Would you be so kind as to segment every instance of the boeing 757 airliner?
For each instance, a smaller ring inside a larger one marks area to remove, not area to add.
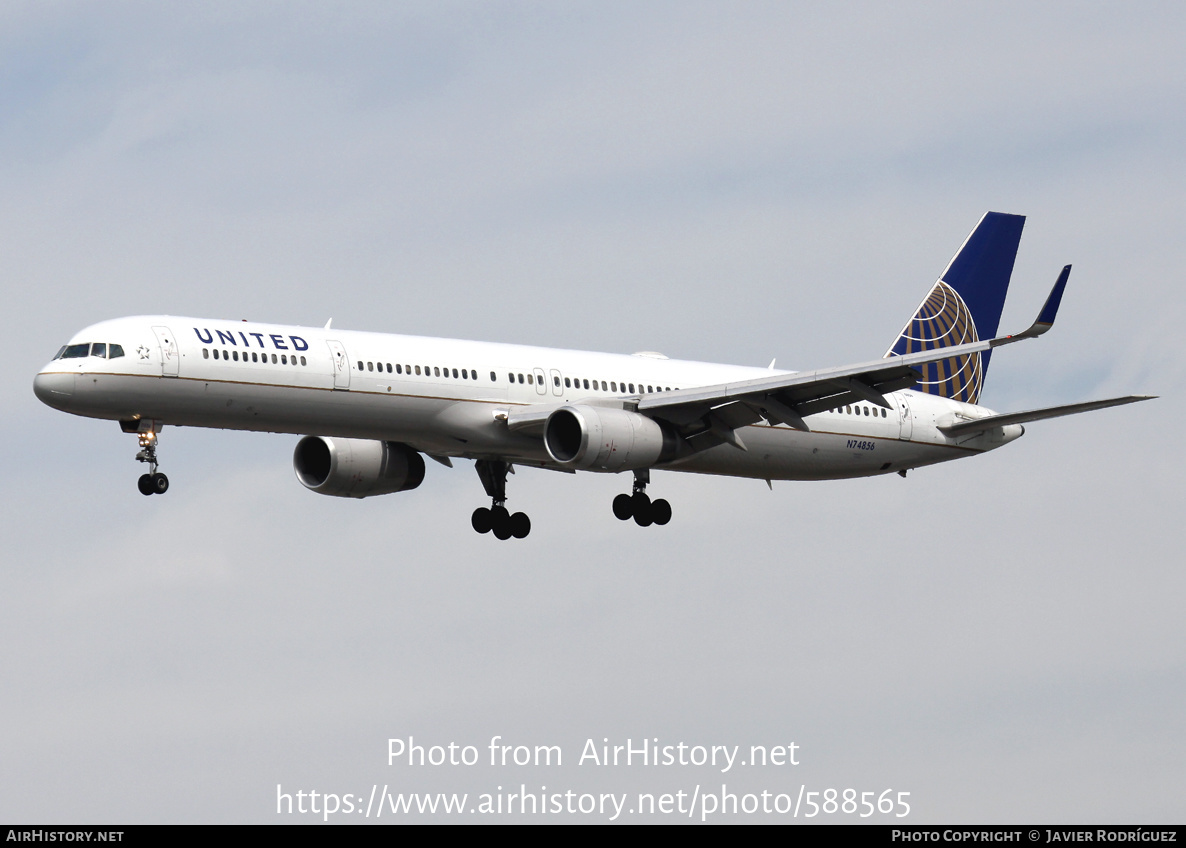
[[[671,505],[646,493],[652,469],[778,480],[820,480],[895,473],[993,450],[1023,435],[1023,423],[1149,399],[1136,395],[1001,415],[978,404],[993,349],[1043,334],[1052,326],[1071,268],[1063,268],[1035,323],[1020,334],[996,336],[1025,217],[988,212],[971,233],[882,359],[853,365],[799,372],[673,360],[653,351],[624,355],[409,336],[299,327],[170,316],[127,317],[94,324],[75,335],[34,379],[34,391],[46,405],[79,415],[114,420],[140,441],[137,459],[149,465],[138,486],[143,495],[166,492],[170,481],[158,470],[157,439],[165,424],[301,434],[294,456],[295,475],[304,486],[320,494],[358,498],[415,489],[425,476],[424,455],[451,468],[453,458],[472,459],[492,506],[474,510],[472,527],[504,540],[529,534],[529,518],[506,509],[506,476],[517,465],[564,471],[633,472],[632,492],[613,499],[613,514],[642,526],[667,524]]]

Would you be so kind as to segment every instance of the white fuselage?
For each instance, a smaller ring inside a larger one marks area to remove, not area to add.
[[[36,376],[35,391],[44,402],[58,409],[94,418],[400,442],[432,456],[492,459],[558,469],[538,435],[507,428],[507,413],[534,405],[572,403],[626,407],[643,395],[785,373],[766,369],[666,359],[656,354],[624,355],[445,339],[166,316],[143,316],[100,322],[78,333],[70,343],[118,345],[124,355],[111,358],[93,355],[54,359]],[[989,415],[991,410],[905,389],[888,395],[892,410],[863,402],[806,417],[810,432],[760,422],[739,431],[746,450],[725,443],[656,467],[674,470],[775,480],[848,478],[900,471],[994,449],[1021,435],[1022,427],[1010,425],[952,439],[937,427]]]

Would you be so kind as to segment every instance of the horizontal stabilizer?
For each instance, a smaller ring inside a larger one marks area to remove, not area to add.
[[[1157,396],[1126,396],[1110,399],[1052,407],[1022,412],[995,415],[938,427],[945,435],[952,436],[994,428],[1012,424],[1018,424],[1070,415],[1152,399]]]

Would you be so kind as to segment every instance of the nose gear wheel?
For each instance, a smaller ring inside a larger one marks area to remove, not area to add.
[[[169,481],[166,475],[158,471],[157,446],[157,431],[159,427],[158,422],[141,422],[142,429],[137,432],[140,450],[136,455],[136,461],[148,463],[150,471],[140,476],[137,483],[138,489],[143,495],[163,494],[169,489]]]

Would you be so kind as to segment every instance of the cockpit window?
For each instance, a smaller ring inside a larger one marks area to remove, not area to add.
[[[60,349],[55,359],[85,358],[89,355],[102,358],[113,359],[126,355],[121,345],[104,343],[84,343],[65,346]]]

